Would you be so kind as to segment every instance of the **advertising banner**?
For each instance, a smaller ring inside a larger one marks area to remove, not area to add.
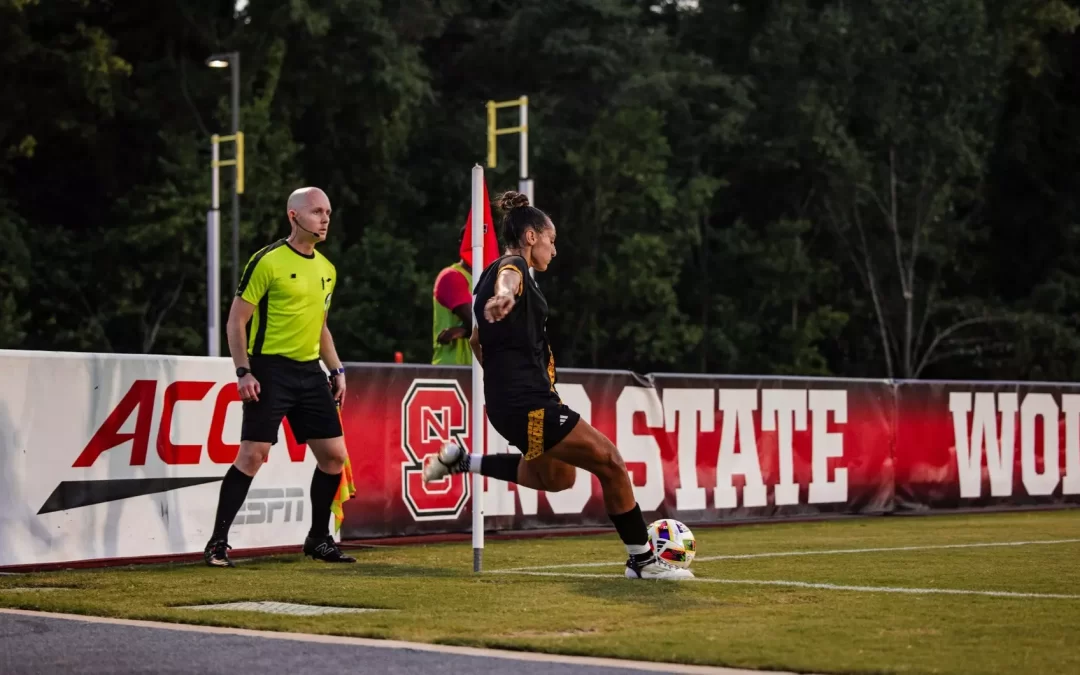
[[[654,375],[654,379],[662,402],[664,427],[659,437],[667,480],[665,502],[673,517],[700,522],[746,518],[808,516],[826,513],[870,514],[890,511],[893,504],[893,474],[891,445],[894,429],[892,389],[885,380],[830,380],[810,378],[754,378]]]
[[[1080,503],[1080,389],[1077,385],[956,382],[897,382],[896,489],[898,508],[914,510],[1015,506],[1043,504]]]
[[[469,368],[414,366],[366,365],[361,369],[350,369],[346,404],[342,408],[346,436],[358,494],[344,506],[345,518],[341,533],[342,539],[466,531],[471,527],[471,483],[466,476],[458,475],[426,486],[422,479],[423,458],[436,454],[445,440],[453,439],[471,452],[492,454],[516,451],[488,424],[476,446],[471,426],[471,376]],[[574,487],[558,493],[540,492],[505,482],[485,479],[484,510],[488,529],[520,529],[557,526],[609,526],[597,479],[580,469]],[[630,411],[618,417],[620,392],[637,380],[624,372],[566,371],[558,390],[565,403],[610,436],[619,432],[620,419],[630,422]]]
[[[627,466],[638,502],[647,518],[675,517],[689,524],[737,519],[802,516],[824,513],[880,513],[892,509],[892,390],[885,381],[756,380],[659,376],[649,380],[624,372],[565,370],[560,373],[559,393],[566,403],[616,444]],[[474,453],[470,408],[471,382],[468,369],[365,365],[362,376],[351,378],[347,404],[343,409],[350,456],[356,468],[358,495],[346,505],[342,537],[355,538],[468,530],[472,505],[468,477],[455,476],[439,484],[423,485],[423,457],[436,453],[445,439],[453,438]],[[598,480],[579,469],[577,482],[568,491],[542,493],[505,482],[485,479],[484,520],[489,529],[529,529],[558,526],[610,526]],[[484,454],[516,452],[488,423],[481,446]]]
[[[785,519],[832,514],[859,514],[1080,503],[1080,385],[700,376],[569,369],[560,372],[559,392],[564,402],[614,442],[623,457],[646,520],[671,517],[693,524]],[[0,567],[199,553],[212,531],[220,483],[238,453],[242,408],[230,359],[0,351]],[[447,439],[483,455],[516,452],[487,422],[479,434],[472,429],[470,369],[397,364],[347,364],[348,393],[341,414],[357,492],[344,506],[343,540],[470,531],[473,503],[468,475],[425,485],[421,470]],[[299,546],[311,525],[310,484],[315,462],[307,446],[296,443],[287,419],[230,532],[230,543],[237,549]],[[540,492],[501,481],[484,479],[485,528],[491,531],[610,527],[598,480],[580,469],[573,487],[559,492]]]
[[[239,450],[241,407],[230,359],[0,351],[0,566],[201,552],[212,531],[220,483]],[[306,446],[296,444],[285,423],[266,463],[255,478],[229,537],[235,548],[254,548],[301,544],[310,526],[310,482],[315,463]]]

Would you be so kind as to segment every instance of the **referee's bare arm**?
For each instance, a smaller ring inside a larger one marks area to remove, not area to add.
[[[254,312],[256,306],[239,297],[234,297],[227,322],[227,338],[231,357],[236,368],[250,368],[247,351],[248,340],[246,327]],[[241,400],[256,400],[262,388],[254,377],[249,372],[239,382]]]
[[[328,369],[333,373],[333,391],[335,400],[339,403],[343,402],[346,389],[344,373],[335,372],[341,369],[342,365],[335,348],[332,336],[325,319],[320,338],[320,357]]]

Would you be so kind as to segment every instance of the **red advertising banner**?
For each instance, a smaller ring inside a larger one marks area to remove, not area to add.
[[[635,374],[623,371],[565,370],[558,389],[563,400],[616,444],[629,470],[637,499],[648,520],[669,516],[693,524],[785,519],[820,515],[1080,505],[1080,384],[904,381]],[[0,351],[0,459],[0,567],[88,560],[177,555],[201,551],[212,526],[221,479],[238,452],[242,413],[231,362],[226,358],[178,357]],[[484,455],[516,451],[488,425],[472,430],[470,368],[394,364],[348,364],[348,395],[342,413],[357,495],[344,505],[343,539],[469,532],[473,505],[471,476],[455,476],[430,486],[422,482],[422,465],[449,439]],[[285,422],[229,533],[238,549],[295,545],[311,527],[309,480],[316,461]],[[610,527],[598,480],[580,469],[574,484],[561,492],[540,492],[495,480],[483,480],[485,524],[490,530]],[[65,423],[57,425],[46,411],[65,411]],[[72,385],[58,391],[43,384],[60,379]]]
[[[437,484],[425,485],[422,479],[423,458],[438,451],[445,439],[455,439],[464,447],[476,453],[471,425],[471,376],[469,368],[446,368],[366,365],[361,369],[350,369],[347,400],[342,409],[346,440],[353,464],[357,495],[345,505],[342,538],[356,538],[464,531],[471,527],[471,480],[459,474]],[[519,529],[561,526],[609,526],[598,483],[592,475],[580,470],[574,487],[560,493],[543,493],[504,482],[485,479],[485,524],[491,529]],[[626,389],[652,391],[629,373],[594,371],[580,372],[561,372],[560,394],[565,402],[612,439],[618,431],[617,398]],[[481,445],[486,455],[510,451],[506,442],[487,424]],[[640,468],[636,478],[642,482],[649,479]],[[664,477],[659,474],[650,477],[654,485]]]
[[[896,495],[898,508],[914,510],[1080,503],[1080,389],[1077,385],[961,382],[897,382]]]
[[[882,513],[893,509],[892,441],[894,437],[893,389],[887,382],[670,376],[642,378],[624,371],[561,371],[559,391],[564,401],[619,446],[646,518],[674,517],[691,524],[753,518],[777,518],[828,513]],[[445,439],[453,438],[475,453],[471,423],[471,378],[469,369],[367,364],[349,369],[349,390],[342,418],[359,494],[345,505],[343,539],[463,531],[470,529],[472,503],[468,478],[459,475],[435,485],[424,485],[421,476],[423,458],[438,451]],[[485,526],[498,530],[572,526],[610,526],[597,480],[580,469],[574,487],[559,493],[541,493],[501,481],[485,480]],[[514,451],[488,424],[481,444],[487,454]]]
[[[1080,384],[904,381],[635,374],[623,371],[565,370],[558,391],[565,402],[616,444],[630,473],[637,500],[648,520],[669,516],[693,524],[785,519],[820,515],[1080,505]],[[221,479],[238,452],[242,413],[231,362],[226,358],[0,351],[0,460],[0,567],[88,560],[186,554],[202,550],[212,525]],[[421,468],[449,438],[484,455],[516,451],[488,425],[472,430],[470,368],[393,364],[348,364],[348,397],[341,412],[358,494],[344,505],[343,539],[469,532],[473,505],[471,476],[456,476],[425,486]],[[229,533],[238,549],[294,545],[311,526],[309,480],[316,461],[285,422]],[[540,492],[495,480],[483,480],[485,525],[491,530],[610,527],[598,480],[580,469],[574,484],[561,492]],[[47,411],[65,411],[65,424],[56,425]],[[60,379],[71,384],[58,392],[45,384]]]
[[[664,452],[668,491],[666,502],[674,517],[691,522],[713,522],[744,518],[778,518],[833,513],[884,513],[893,509],[893,476],[891,447],[894,430],[892,387],[884,380],[828,380],[812,378],[781,379],[655,375],[653,379],[663,403],[665,429],[658,435]]]

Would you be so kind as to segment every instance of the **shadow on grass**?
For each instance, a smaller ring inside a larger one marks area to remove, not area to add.
[[[362,561],[350,564],[326,564],[319,567],[313,567],[303,570],[306,573],[347,577],[356,576],[364,576],[382,578],[424,577],[441,578],[453,577],[458,578],[468,578],[474,575],[470,572],[444,567],[431,567],[415,565],[390,563],[366,563]]]
[[[569,576],[537,576],[506,574],[489,575],[496,578],[502,578],[504,582],[538,584],[557,584],[568,587],[574,595],[611,602],[641,605],[653,613],[658,606],[668,606],[674,609],[686,609],[724,604],[712,596],[701,595],[701,587],[693,581],[647,581],[626,579],[621,571],[600,577],[583,579]]]

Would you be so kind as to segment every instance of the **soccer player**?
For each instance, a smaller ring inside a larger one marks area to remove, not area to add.
[[[239,394],[244,406],[239,454],[222,481],[213,532],[203,554],[209,566],[231,567],[227,534],[256,474],[276,441],[282,417],[286,415],[298,442],[309,444],[318,463],[311,481],[312,525],[303,546],[304,554],[321,561],[351,563],[356,559],[341,552],[329,533],[330,508],[339,485],[347,453],[336,405],[343,401],[346,389],[344,371],[325,320],[337,278],[335,267],[314,247],[326,239],[331,213],[331,204],[322,189],[309,187],[294,191],[287,200],[287,214],[291,227],[291,235],[259,250],[250,258],[238,286],[227,323],[228,344],[236,370]],[[319,364],[320,357],[331,372],[329,385]],[[250,320],[253,330],[248,336],[246,327]]]
[[[622,458],[613,443],[562,402],[556,390],[557,378],[553,354],[546,335],[547,301],[528,270],[545,271],[556,254],[556,229],[549,217],[531,205],[525,195],[507,191],[496,203],[504,212],[502,230],[507,253],[485,269],[477,284],[474,311],[479,319],[470,339],[475,356],[484,368],[484,388],[488,418],[497,431],[524,454],[514,453],[490,455],[470,454],[454,443],[447,443],[424,470],[424,481],[440,480],[451,474],[471,472],[553,493],[573,486],[577,466],[596,475],[601,485],[606,510],[629,554],[624,575],[632,579],[686,579],[694,576],[689,570],[677,568],[656,557],[651,550],[646,525]]]

